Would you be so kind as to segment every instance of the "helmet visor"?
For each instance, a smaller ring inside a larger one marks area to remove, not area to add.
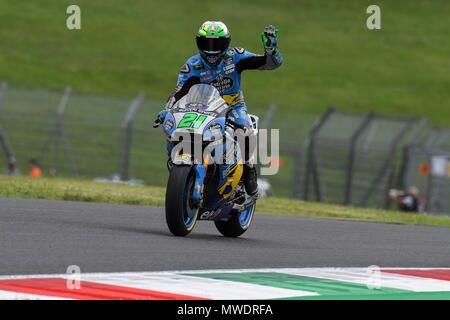
[[[205,52],[216,53],[220,53],[225,51],[228,47],[230,43],[230,38],[225,37],[209,36],[197,36],[196,40],[198,49]]]

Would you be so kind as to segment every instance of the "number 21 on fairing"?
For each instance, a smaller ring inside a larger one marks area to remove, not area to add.
[[[204,115],[199,115],[195,113],[186,113],[181,120],[178,125],[178,128],[187,128],[191,127],[194,128],[199,128],[204,121],[208,117]]]

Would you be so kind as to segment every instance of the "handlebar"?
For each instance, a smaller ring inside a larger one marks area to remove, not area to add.
[[[236,122],[232,120],[227,118],[226,121],[226,122],[231,124],[232,125],[237,128],[239,128],[243,130],[245,130],[245,126],[237,123]]]

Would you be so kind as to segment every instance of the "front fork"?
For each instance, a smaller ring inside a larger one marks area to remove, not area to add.
[[[193,200],[195,204],[199,207],[202,207],[204,203],[203,204],[204,197],[203,199],[204,182],[208,166],[209,156],[205,156],[202,163],[194,165],[194,168],[196,176],[195,180],[193,196]]]
[[[198,207],[202,207],[203,205],[203,196],[202,192],[204,188],[204,181],[206,173],[207,167],[202,164],[196,164],[198,165],[194,165],[195,175],[195,181],[193,194],[193,198],[194,204]]]
[[[209,157],[205,156],[203,159],[202,163],[192,164],[193,160],[190,158],[191,165],[195,171],[195,181],[193,193],[193,202],[196,207],[201,207],[203,204],[203,197],[202,193],[204,188],[204,181],[208,165]],[[167,164],[169,171],[170,171],[174,164],[171,159],[171,155],[173,147],[173,144],[166,140],[166,145],[169,157]],[[175,156],[174,162],[178,162],[177,158],[181,156],[177,153]],[[182,159],[185,161],[188,159]],[[189,163],[184,163],[187,164]]]

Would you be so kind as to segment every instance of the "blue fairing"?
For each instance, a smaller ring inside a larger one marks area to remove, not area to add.
[[[176,125],[175,120],[173,116],[169,111],[166,115],[163,125],[163,128],[166,133],[170,135],[175,131],[176,127]]]
[[[204,140],[208,141],[210,140],[212,136],[223,135],[225,130],[225,118],[218,118],[214,120],[213,120],[204,131],[203,134],[203,136]],[[216,124],[220,124],[221,126],[221,130],[219,133],[218,131],[214,132],[215,131],[212,132],[209,130],[211,126],[212,126]]]
[[[225,199],[220,195],[217,192],[215,195],[210,198],[205,206],[201,209],[200,210],[199,215],[200,217],[203,213],[208,212],[215,211],[215,213],[208,218],[212,220],[221,219],[228,219],[230,213],[232,209],[232,205],[227,205],[227,199]]]

